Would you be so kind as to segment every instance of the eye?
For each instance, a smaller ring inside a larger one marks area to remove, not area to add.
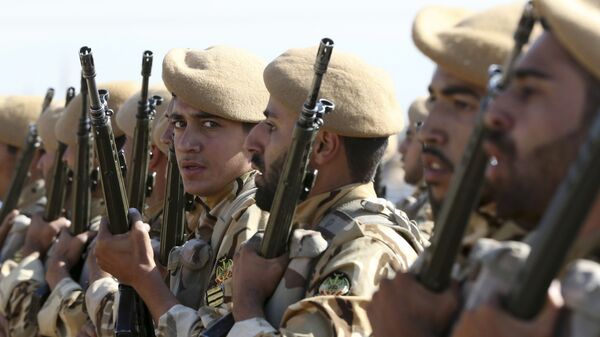
[[[520,86],[518,90],[518,95],[521,101],[525,101],[527,100],[536,93],[536,89],[531,86],[523,85],[524,86]]]
[[[186,127],[187,125],[187,123],[183,120],[172,120],[171,123],[175,129],[181,129]]]
[[[454,100],[453,103],[454,107],[460,110],[465,110],[469,108],[469,104],[466,102],[459,100]]]
[[[264,122],[267,127],[269,132],[273,132],[276,128],[275,123],[274,125],[271,121],[267,120]]]
[[[217,122],[210,120],[204,120],[206,121],[202,121],[201,125],[205,128],[211,129],[216,128],[220,126]]]

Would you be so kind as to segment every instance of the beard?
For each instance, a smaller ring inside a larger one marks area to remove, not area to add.
[[[270,211],[276,191],[279,180],[282,173],[283,167],[285,161],[286,153],[284,153],[277,157],[266,171],[263,158],[256,154],[253,155],[251,160],[254,165],[263,173],[262,180],[260,184],[257,183],[257,190],[255,196],[256,204],[262,211]]]
[[[490,138],[509,159],[508,171],[505,179],[500,179],[494,184],[497,215],[502,218],[515,220],[518,224],[527,229],[532,229],[537,225],[559,186],[565,177],[570,166],[575,161],[580,146],[586,133],[584,128],[578,129],[549,143],[539,146],[527,156],[519,159],[514,142],[499,133],[493,133]]]

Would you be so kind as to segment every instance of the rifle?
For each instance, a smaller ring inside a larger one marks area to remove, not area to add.
[[[87,47],[81,47],[79,54],[83,77],[87,82],[90,104],[90,116],[96,149],[101,170],[102,187],[106,204],[109,231],[113,234],[120,234],[125,233],[129,230],[128,207],[128,200],[126,194],[114,136],[110,122],[110,117],[113,113],[108,109],[107,102],[109,94],[106,90],[98,91],[95,79],[96,73],[91,49]],[[115,334],[120,337],[127,336],[154,336],[154,329],[152,320],[138,295],[131,287],[119,284],[120,301],[126,305],[119,306],[115,324]]]
[[[67,145],[59,141],[53,163],[51,177],[51,183],[49,184],[47,202],[45,208],[43,219],[48,222],[55,220],[61,215],[64,207],[67,188],[68,173],[69,169],[65,162],[62,158],[67,148]],[[75,90],[73,87],[69,87],[66,94],[65,107],[69,104],[75,95]]]
[[[22,153],[16,166],[12,181],[0,211],[0,225],[2,223],[8,214],[17,208],[19,199],[24,185],[33,159],[37,150],[41,144],[38,134],[36,125],[32,123],[29,126],[28,134],[26,138]],[[42,106],[42,114],[50,105],[54,95],[54,88],[49,88],[44,99]]]
[[[524,46],[528,41],[535,22],[532,3],[528,1],[514,36],[515,45],[503,69],[495,65],[490,67],[490,76],[486,96],[482,99],[474,128],[460,163],[451,181],[448,192],[436,221],[436,225],[430,245],[423,255],[423,263],[417,274],[417,278],[424,286],[433,291],[440,291],[448,287],[452,267],[460,249],[461,243],[472,211],[478,203],[480,191],[483,184],[485,169],[489,159],[482,147],[482,143],[489,131],[485,126],[483,120],[489,103],[502,91],[507,87],[511,79],[515,63]]]
[[[153,55],[152,51],[145,51],[143,55],[142,68],[142,75],[143,79],[140,100],[138,104],[138,111],[136,115],[136,125],[134,133],[132,156],[132,167],[127,178],[127,188],[130,206],[137,209],[143,214],[148,176],[148,167],[150,152],[150,123],[155,114],[155,106],[162,104],[162,98],[158,95],[148,99],[148,90],[149,78],[151,74]]]
[[[286,252],[288,239],[297,203],[303,200],[308,196],[317,175],[317,171],[308,169],[309,158],[316,135],[323,124],[323,116],[334,109],[334,103],[324,99],[318,100],[319,93],[323,76],[326,72],[331,56],[334,43],[331,39],[325,38],[321,40],[314,67],[315,74],[308,97],[303,106],[297,122],[293,131],[292,139],[275,194],[265,232],[260,247],[260,256],[269,259],[277,257]],[[231,312],[216,322],[206,330],[201,336],[206,337],[217,337],[226,336],[235,322]]]
[[[522,269],[520,269],[509,292],[504,301],[505,307],[511,314],[519,318],[527,320],[532,318],[538,314],[545,303],[547,290],[552,280],[556,276],[563,265],[566,256],[576,239],[578,232],[583,225],[589,212],[596,200],[600,186],[600,177],[598,173],[600,169],[600,110],[598,110],[594,121],[591,127],[586,141],[580,148],[577,159],[571,166],[565,178],[559,187],[548,207],[538,227],[538,235],[537,240],[533,242],[530,253]]]
[[[183,243],[184,237],[185,217],[185,213],[181,206],[184,202],[184,190],[182,181],[176,159],[176,155],[172,142],[169,148],[167,174],[167,183],[165,193],[162,224],[161,229],[160,250],[159,261],[163,266],[167,266],[169,254],[172,248]]]
[[[80,92],[82,100],[81,111],[77,134],[77,160],[75,164],[74,187],[75,192],[72,207],[73,226],[71,234],[77,235],[86,231],[90,221],[91,203],[91,169],[92,165],[91,158],[92,149],[91,136],[91,123],[88,111],[88,87],[85,79],[81,76]]]
[[[54,161],[53,168],[54,176],[49,193],[50,197],[47,203],[44,218],[44,220],[49,222],[57,219],[62,211],[65,199],[67,179],[69,170],[67,165],[62,159],[63,155],[67,148],[66,144],[59,142],[59,147]],[[81,181],[83,179],[81,169],[85,167],[85,163],[89,163],[89,149],[82,158],[81,145],[81,138],[78,139],[78,157],[75,165],[76,167],[74,181],[75,195],[73,199],[72,210],[72,215],[73,225],[70,232],[74,235],[82,233],[87,229],[87,225],[89,221],[89,207],[90,199],[89,192],[86,200],[85,195],[80,189],[85,188]],[[45,281],[35,291],[32,295],[31,302],[28,314],[30,321],[35,321],[37,314],[41,309],[51,292],[50,286]],[[70,275],[77,280],[83,266],[83,261],[80,262],[71,268]],[[85,82],[82,77],[81,85],[82,105],[83,112],[87,115],[86,103]],[[75,95],[75,89],[71,87],[67,90],[66,107]],[[78,131],[78,137],[80,137],[81,125]],[[88,133],[89,131],[89,118],[88,120]],[[88,149],[89,147],[89,135],[88,137]]]

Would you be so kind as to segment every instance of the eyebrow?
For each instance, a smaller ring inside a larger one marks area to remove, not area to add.
[[[531,68],[519,68],[521,69],[516,69],[514,73],[515,78],[519,79],[523,79],[529,77],[546,80],[551,78],[551,76],[547,74],[542,71]]]

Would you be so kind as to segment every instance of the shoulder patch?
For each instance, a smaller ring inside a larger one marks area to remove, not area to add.
[[[341,296],[346,295],[350,293],[351,283],[349,278],[346,274],[342,272],[336,271],[331,274],[324,279],[321,283],[318,289],[318,295],[328,295]]]

